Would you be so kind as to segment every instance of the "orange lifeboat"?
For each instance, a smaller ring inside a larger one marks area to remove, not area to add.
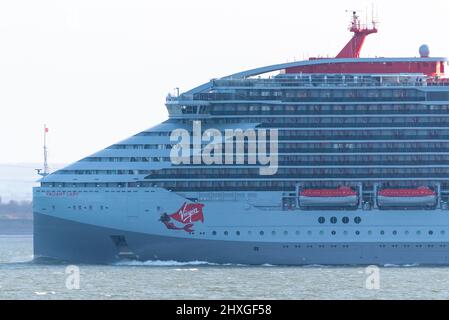
[[[379,190],[377,196],[377,201],[379,206],[388,206],[386,207],[395,206],[432,206],[436,204],[437,199],[437,195],[435,191],[425,186],[422,186],[417,188],[387,188]]]
[[[337,188],[331,189],[304,189],[300,191],[299,197],[300,205],[304,206],[356,206],[358,203],[358,195],[356,191],[349,187],[343,186]]]

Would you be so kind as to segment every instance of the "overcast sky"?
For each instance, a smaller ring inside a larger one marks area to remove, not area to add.
[[[429,44],[432,56],[447,56],[449,52],[448,19],[449,0],[405,1],[322,1],[278,0],[274,1],[216,0],[106,1],[98,0],[56,1],[15,0],[0,2],[0,163],[38,162],[42,160],[42,127],[45,122],[49,128],[50,163],[67,163],[75,161],[162,121],[168,117],[164,104],[166,94],[178,87],[183,91],[217,77],[260,66],[302,59],[309,56],[335,56],[351,37],[347,29],[350,16],[345,10],[366,10],[374,3],[380,18],[379,33],[368,37],[361,56],[417,56],[419,46],[424,43]]]

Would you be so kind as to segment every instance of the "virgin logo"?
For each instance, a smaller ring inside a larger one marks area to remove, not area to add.
[[[185,202],[175,213],[169,215],[165,213],[161,216],[160,221],[164,223],[168,229],[183,230],[188,232],[192,232],[193,230],[192,228],[195,222],[199,221],[204,222],[204,218],[202,210],[205,204],[195,203],[189,203]],[[183,224],[184,225],[179,226],[170,220],[172,219]]]
[[[192,222],[192,216],[194,220],[196,215],[200,214],[200,213],[197,207],[193,209],[188,211],[180,211],[179,214],[181,219],[183,223]]]

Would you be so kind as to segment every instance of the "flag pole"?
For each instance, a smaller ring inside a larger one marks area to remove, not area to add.
[[[42,175],[45,176],[49,174],[48,159],[48,153],[46,141],[46,137],[48,130],[48,129],[44,123],[44,145],[43,149],[44,149],[44,171]]]

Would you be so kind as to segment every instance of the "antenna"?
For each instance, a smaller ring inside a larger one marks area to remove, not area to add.
[[[48,129],[46,125],[44,123],[44,144],[43,148],[44,162],[44,168],[42,169],[36,169],[37,173],[42,176],[44,177],[48,175],[49,175],[48,156],[48,152],[46,140],[46,136],[48,132]]]

